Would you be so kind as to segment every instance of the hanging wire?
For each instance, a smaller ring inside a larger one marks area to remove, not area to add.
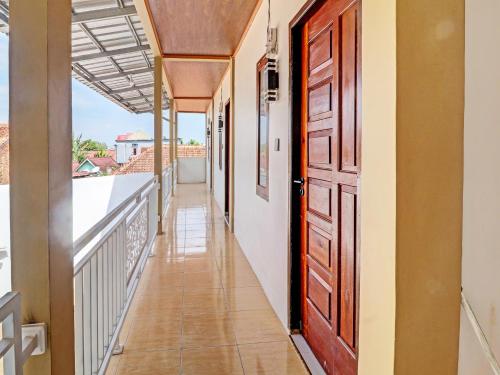
[[[270,27],[271,19],[271,0],[268,0],[268,15],[267,32],[267,36],[269,42]]]
[[[219,109],[220,117],[222,117],[223,105],[223,96],[222,98],[223,91],[223,87],[221,83],[220,98],[220,102]]]

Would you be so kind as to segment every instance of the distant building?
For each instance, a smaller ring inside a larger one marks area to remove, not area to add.
[[[91,175],[108,175],[113,174],[114,171],[120,167],[113,158],[109,157],[102,157],[100,158],[88,158],[81,163],[74,171],[73,177],[85,177]]]
[[[127,174],[149,172],[154,172],[154,147],[150,147],[142,149],[140,154],[131,158],[129,162],[121,166],[114,174],[120,175],[123,174]],[[185,158],[206,157],[206,147],[203,145],[179,145],[177,148],[177,154],[179,158]],[[163,165],[164,169],[170,162],[169,151],[169,144],[163,144]]]
[[[140,155],[143,151],[145,149],[152,147],[154,144],[154,139],[145,132],[141,131],[131,132],[117,136],[116,141],[116,162],[120,164],[128,163],[131,157]]]

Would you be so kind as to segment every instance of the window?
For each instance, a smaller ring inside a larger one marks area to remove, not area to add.
[[[266,76],[264,72],[267,62],[266,55],[257,63],[257,178],[256,191],[259,196],[267,200],[269,199],[269,105],[265,100],[266,89],[265,78]]]

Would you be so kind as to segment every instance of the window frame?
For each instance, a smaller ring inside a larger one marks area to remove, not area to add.
[[[265,69],[268,59],[265,54],[258,62],[256,68],[256,79],[257,83],[256,90],[256,104],[257,124],[256,128],[257,132],[256,153],[256,192],[258,196],[267,201],[269,201],[269,180],[270,182],[269,167],[270,146],[269,137],[269,103],[265,103],[265,112],[267,124],[266,128],[267,144],[266,162],[267,166],[267,182],[266,186],[259,185],[260,179],[260,172],[261,166],[260,161],[261,141],[260,143],[261,131],[261,90],[263,89],[261,86],[261,76]]]

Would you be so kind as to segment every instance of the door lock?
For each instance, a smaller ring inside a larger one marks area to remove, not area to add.
[[[293,183],[299,185],[300,185],[299,194],[300,196],[304,196],[305,193],[304,188],[304,183],[305,181],[303,177],[301,177],[301,178],[297,180],[293,180]]]

